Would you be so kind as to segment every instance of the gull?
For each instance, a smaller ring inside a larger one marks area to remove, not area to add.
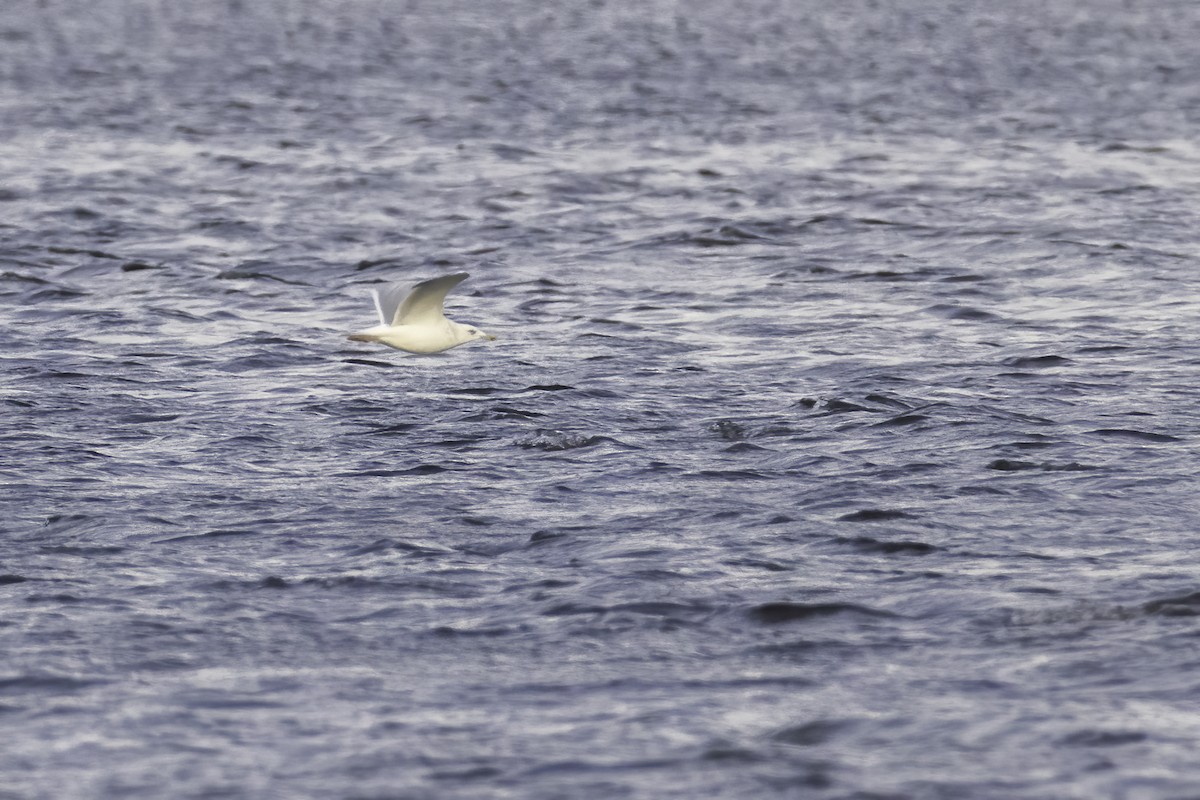
[[[379,325],[348,335],[352,341],[376,342],[411,353],[426,354],[439,353],[473,340],[495,340],[495,336],[486,333],[473,326],[458,323],[444,317],[444,300],[448,292],[468,277],[468,273],[463,272],[426,280],[409,288],[403,283],[395,283],[383,289],[372,292],[380,321]]]

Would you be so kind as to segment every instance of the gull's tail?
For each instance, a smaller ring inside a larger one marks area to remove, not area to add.
[[[375,342],[379,341],[378,335],[367,332],[359,332],[347,335],[347,339],[352,341],[371,342]]]

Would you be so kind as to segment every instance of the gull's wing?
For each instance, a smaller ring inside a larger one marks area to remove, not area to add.
[[[409,287],[403,283],[394,283],[382,289],[371,290],[381,325],[388,326],[392,325],[402,301],[405,297]]]
[[[468,277],[468,273],[462,272],[424,281],[414,286],[402,303],[397,301],[403,289],[401,284],[396,284],[376,295],[378,307],[386,325],[434,323],[444,319],[444,300],[448,292]],[[387,316],[388,310],[392,312],[391,317]]]

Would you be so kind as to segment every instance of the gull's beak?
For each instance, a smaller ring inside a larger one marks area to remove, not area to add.
[[[498,338],[494,335],[490,334],[486,334],[486,337],[488,341],[494,341]]]

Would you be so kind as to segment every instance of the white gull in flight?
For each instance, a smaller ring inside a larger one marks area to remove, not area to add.
[[[409,290],[406,284],[395,283],[381,290],[372,290],[380,321],[379,325],[351,334],[347,337],[353,341],[376,342],[411,353],[426,354],[439,353],[473,340],[493,340],[497,338],[471,325],[457,323],[444,316],[444,300],[448,292],[468,277],[466,272],[443,276],[418,283]]]

